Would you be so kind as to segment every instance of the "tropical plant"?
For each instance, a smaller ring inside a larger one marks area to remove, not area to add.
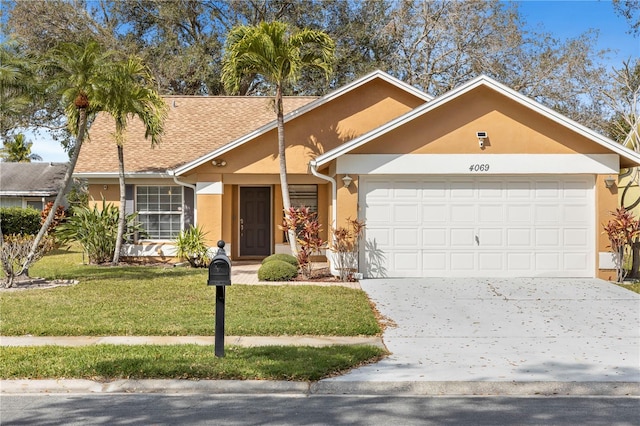
[[[120,209],[118,232],[112,260],[113,265],[118,264],[126,223],[126,192],[124,158],[125,131],[130,118],[139,118],[145,128],[145,138],[150,137],[152,146],[158,143],[163,130],[163,125],[166,115],[167,107],[164,101],[154,88],[154,81],[149,70],[138,56],[131,56],[126,60],[114,64],[113,71],[109,76],[109,90],[106,96],[104,108],[115,120],[115,131],[114,136],[117,148],[119,171]]]
[[[629,262],[632,252],[632,247],[640,235],[640,221],[634,217],[633,213],[621,207],[612,212],[612,217],[607,224],[603,225],[604,229],[604,233],[608,236],[610,243],[610,247],[615,254],[615,258],[617,274],[617,282],[622,282],[628,273],[623,266]]]
[[[339,273],[339,277],[341,281],[350,281],[354,280],[353,274],[358,271],[358,263],[359,243],[364,231],[365,226],[364,222],[348,218],[346,227],[339,227],[333,230],[333,240],[330,249],[334,254],[333,259],[335,263],[335,268]]]
[[[0,45],[0,136],[4,141],[8,140],[9,132],[14,128],[25,127],[28,108],[34,103],[33,99],[37,96],[38,91],[34,74],[34,64],[30,57],[22,53],[15,42],[5,42]]]
[[[60,189],[48,216],[33,242],[32,249],[23,264],[21,273],[27,270],[34,261],[35,254],[50,225],[54,219],[58,206],[62,204],[63,197],[68,193],[73,181],[72,177],[85,136],[88,121],[100,110],[104,108],[104,99],[109,90],[109,77],[115,58],[115,52],[104,51],[97,42],[90,40],[80,44],[63,43],[51,50],[46,58],[43,74],[47,76],[48,82],[46,91],[57,93],[60,97],[60,101],[64,107],[67,120],[67,126],[71,134],[75,135],[75,143],[73,152]]]
[[[286,212],[282,227],[284,229],[295,234],[298,247],[297,256],[297,260],[303,276],[309,278],[312,276],[312,268],[311,257],[315,254],[319,254],[325,242],[320,237],[321,227],[317,219],[317,213],[312,211],[307,207],[303,206],[301,207],[292,207]]]
[[[191,225],[189,228],[180,232],[175,240],[176,250],[177,248],[176,257],[187,260],[192,267],[201,268],[207,267],[211,259],[209,253],[209,248],[205,242],[205,237],[206,233],[199,227]]]
[[[291,208],[289,192],[285,151],[285,138],[283,96],[285,85],[294,83],[298,79],[305,68],[314,68],[324,71],[327,79],[333,69],[335,42],[323,31],[305,29],[294,31],[287,23],[275,21],[261,23],[255,26],[247,26],[243,25],[235,27],[229,33],[226,41],[222,67],[221,80],[228,93],[238,93],[243,83],[247,78],[259,75],[275,89],[275,108],[277,123],[279,167],[283,204],[285,212]],[[297,252],[295,234],[290,231],[288,232],[290,247],[293,254]]]
[[[90,263],[97,264],[107,263],[111,259],[116,242],[119,219],[119,208],[106,202],[103,197],[101,209],[96,203],[91,207],[77,207],[72,209],[73,214],[63,223],[56,228],[56,237],[63,243],[74,241],[80,243]],[[127,227],[123,238],[130,239],[137,233],[143,232],[143,226],[135,220],[138,214],[134,213],[126,216]]]
[[[5,140],[3,143],[3,147],[0,151],[0,158],[5,162],[14,162],[27,163],[33,161],[41,161],[42,157],[37,154],[31,152],[33,142],[26,140],[24,134],[19,134],[13,136],[12,140]]]

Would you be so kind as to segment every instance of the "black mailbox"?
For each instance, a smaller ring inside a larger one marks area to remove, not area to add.
[[[231,285],[231,262],[224,250],[225,242],[221,240],[216,244],[219,248],[217,253],[213,258],[209,266],[209,278],[207,284],[209,285],[222,286]]]

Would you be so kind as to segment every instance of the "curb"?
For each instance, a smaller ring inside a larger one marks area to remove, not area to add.
[[[417,382],[360,382],[338,381],[328,379],[313,383],[303,382],[249,380],[245,381],[225,380],[121,380],[104,383],[88,380],[0,380],[0,394],[31,394],[46,393],[87,394],[144,393],[181,394],[293,394],[306,396],[315,395],[434,396],[601,396],[618,397],[625,396],[640,397],[640,383],[636,382]]]

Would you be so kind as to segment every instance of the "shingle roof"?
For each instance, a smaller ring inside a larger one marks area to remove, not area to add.
[[[128,124],[124,148],[125,162],[125,172],[130,173],[161,172],[175,168],[206,154],[274,120],[275,116],[272,98],[262,97],[215,97],[169,96],[164,98],[170,108],[165,124],[165,131],[161,142],[152,149],[150,140],[144,138],[144,129],[141,121],[133,120]],[[90,127],[89,137],[83,144],[74,173],[101,173],[118,172],[117,151],[113,136],[115,126],[112,117],[101,112]],[[284,101],[285,113],[290,112],[316,99],[312,97],[285,97]]]
[[[68,165],[67,163],[47,163],[43,162],[25,163],[18,163],[2,162],[0,165],[0,195],[9,196],[52,196],[58,193],[60,183],[66,172]]]

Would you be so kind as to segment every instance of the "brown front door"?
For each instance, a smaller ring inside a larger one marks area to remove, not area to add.
[[[240,187],[240,256],[267,256],[271,254],[271,228],[270,224],[271,212],[271,188],[267,187]]]

